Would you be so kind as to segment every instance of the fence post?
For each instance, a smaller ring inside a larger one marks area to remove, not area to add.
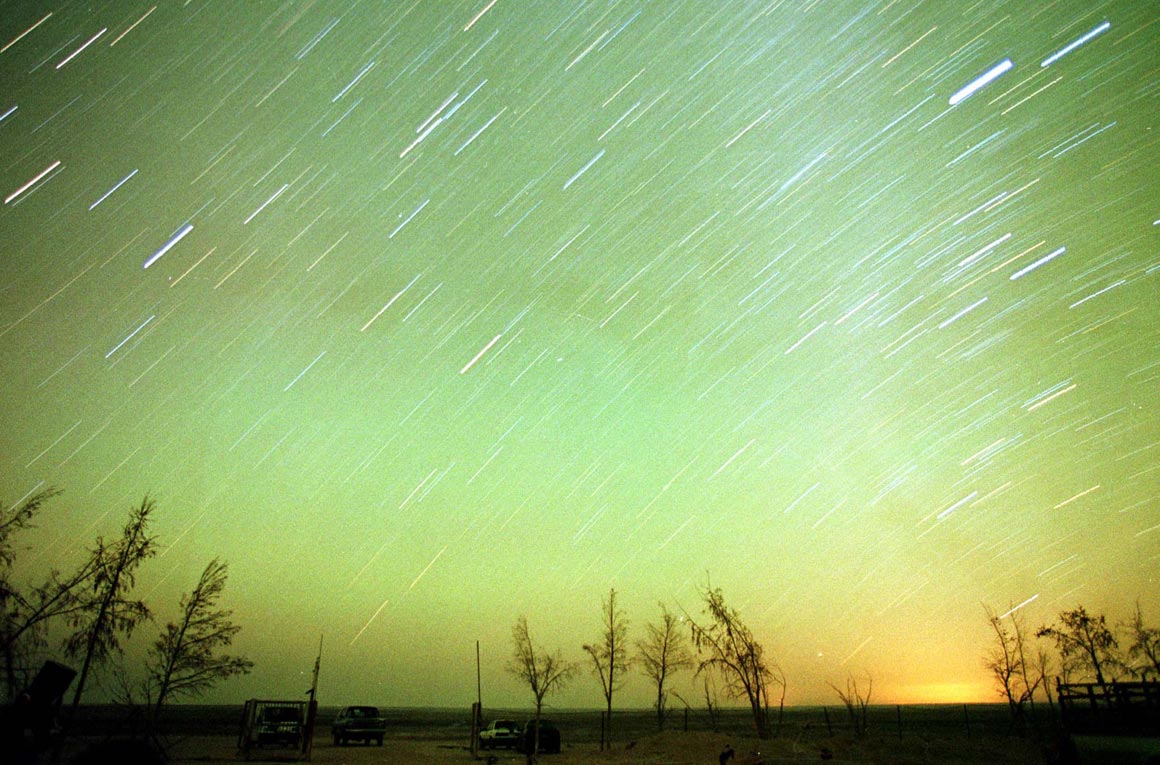
[[[479,735],[481,724],[481,704],[477,701],[472,704],[471,714],[472,718],[471,729],[470,752],[473,760],[478,756]]]
[[[828,708],[823,705],[823,710],[828,733],[831,738],[833,734],[830,718],[828,714]]]
[[[898,735],[900,742],[902,739],[902,727],[901,708],[900,704],[896,706],[896,713],[897,721]]]
[[[970,726],[969,716],[967,704],[963,703],[963,707],[965,730],[967,739],[970,739],[971,735]]]

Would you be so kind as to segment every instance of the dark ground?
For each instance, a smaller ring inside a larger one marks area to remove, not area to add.
[[[563,753],[543,756],[540,762],[557,765],[632,763],[643,765],[712,765],[727,743],[738,753],[733,765],[768,765],[785,762],[822,762],[829,753],[835,763],[1039,763],[1059,762],[1062,751],[1047,719],[1041,722],[1042,736],[1013,734],[1006,708],[1001,705],[948,705],[940,706],[881,706],[869,708],[867,735],[855,737],[844,709],[815,707],[786,710],[772,738],[760,741],[753,733],[752,721],[747,710],[723,710],[715,724],[702,709],[672,712],[665,733],[657,734],[655,716],[650,710],[614,711],[611,747],[600,751],[600,713],[592,710],[550,710],[544,714],[562,730]],[[323,763],[406,763],[410,765],[469,762],[470,713],[464,709],[382,709],[388,725],[385,745],[333,747],[328,729],[338,707],[320,707],[311,761]],[[244,760],[236,745],[243,706],[182,705],[168,709],[161,738],[173,763],[206,763]],[[67,750],[66,762],[87,745],[132,734],[133,720],[122,707],[89,707],[77,724],[78,739]],[[1125,741],[1080,740],[1081,763],[1149,763],[1147,752],[1125,749]],[[301,755],[290,749],[251,750],[251,762],[301,761]],[[485,709],[485,720],[501,717],[523,720],[527,711]],[[502,751],[495,753],[500,763],[524,763],[524,756]],[[1160,740],[1144,740],[1145,745],[1160,758]]]

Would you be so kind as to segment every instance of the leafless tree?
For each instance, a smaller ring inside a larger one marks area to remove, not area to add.
[[[744,698],[750,706],[757,734],[762,739],[770,736],[768,713],[768,684],[776,681],[764,657],[764,649],[743,622],[738,611],[727,604],[721,590],[706,588],[701,593],[704,603],[707,620],[700,624],[689,616],[693,645],[702,657],[697,666],[698,675],[707,670],[718,671],[724,680],[726,692],[733,698]]]
[[[1061,669],[1066,679],[1073,672],[1079,672],[1082,676],[1094,677],[1098,684],[1106,683],[1104,671],[1113,671],[1121,665],[1117,656],[1118,640],[1108,627],[1102,614],[1093,616],[1088,614],[1083,606],[1079,606],[1073,610],[1060,612],[1059,624],[1041,627],[1035,635],[1053,639],[1061,658]]]
[[[772,683],[780,688],[780,694],[778,702],[778,718],[777,723],[779,734],[783,720],[786,693],[787,687],[787,680],[784,672],[779,664],[772,664],[770,668]]]
[[[1025,722],[1026,706],[1031,704],[1033,710],[1035,692],[1045,680],[1045,672],[1036,672],[1036,665],[1027,657],[1028,649],[1026,643],[1027,629],[1022,613],[1016,611],[998,616],[988,605],[983,607],[996,639],[984,660],[984,665],[995,679],[999,690],[1007,702],[1013,727],[1021,726]],[[1038,664],[1044,669],[1044,654]]]
[[[711,672],[707,672],[701,675],[703,695],[707,714],[710,722],[710,727],[713,732],[718,732],[720,711],[719,700],[715,681]],[[694,707],[687,699],[675,690],[673,694],[684,706],[687,719],[688,711]]]
[[[716,683],[711,672],[707,672],[702,675],[703,685],[703,691],[706,708],[707,713],[710,719],[711,729],[715,732],[719,731],[720,713]]]
[[[583,649],[593,661],[593,671],[600,679],[606,704],[606,720],[607,742],[611,745],[612,731],[611,718],[613,693],[620,688],[630,664],[627,642],[628,621],[622,609],[616,607],[616,589],[610,589],[608,598],[602,601],[602,635],[599,643],[583,645]],[[602,748],[605,742],[602,738]]]
[[[867,728],[867,709],[871,696],[873,680],[867,672],[867,683],[864,693],[858,688],[857,680],[851,675],[847,676],[845,691],[832,683],[827,683],[838,695],[848,712],[856,736],[861,737],[865,735]]]
[[[154,692],[151,720],[155,726],[165,702],[180,696],[197,696],[219,682],[235,675],[248,674],[254,663],[243,657],[219,653],[230,646],[241,627],[231,622],[232,611],[219,609],[217,603],[227,583],[227,565],[215,558],[207,565],[193,590],[181,597],[178,621],[168,623],[151,648],[147,661],[150,684]]]
[[[71,613],[70,622],[75,631],[66,640],[66,649],[71,655],[83,658],[72,702],[69,721],[74,719],[93,662],[101,662],[120,649],[119,634],[130,636],[137,625],[149,617],[149,609],[143,601],[130,599],[129,594],[134,587],[136,571],[141,563],[155,554],[155,540],[148,527],[155,504],[147,497],[132,510],[120,538],[108,543],[99,537],[89,554],[94,570],[91,591],[86,595],[84,608]]]
[[[1049,712],[1054,715],[1054,703],[1051,691],[1051,685],[1048,679],[1052,673],[1052,662],[1048,651],[1041,646],[1037,646],[1031,667],[1036,684],[1042,689],[1049,708]]]
[[[667,706],[667,696],[666,683],[672,674],[694,665],[678,618],[660,603],[662,621],[657,626],[652,623],[645,624],[647,638],[637,642],[638,657],[644,672],[655,684],[657,692],[655,706],[657,714],[658,730],[663,730],[665,721]]]
[[[1160,629],[1149,627],[1145,625],[1139,601],[1137,601],[1132,621],[1127,624],[1128,633],[1133,642],[1127,650],[1127,656],[1132,662],[1130,670],[1142,680],[1160,679]]]
[[[526,616],[520,616],[512,630],[514,648],[512,656],[507,666],[508,671],[526,683],[532,692],[535,704],[533,749],[529,758],[534,761],[539,755],[539,726],[544,698],[550,693],[561,689],[574,674],[577,666],[563,658],[562,652],[551,653],[537,648],[530,637]]]

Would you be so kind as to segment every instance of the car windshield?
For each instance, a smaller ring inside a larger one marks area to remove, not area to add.
[[[349,717],[378,717],[378,708],[362,706],[364,707],[353,707],[349,709]]]
[[[509,731],[516,729],[518,726],[516,722],[508,720],[501,720],[493,722],[493,729]]]
[[[291,707],[271,707],[263,710],[263,719],[272,722],[297,722],[299,718],[298,709]]]

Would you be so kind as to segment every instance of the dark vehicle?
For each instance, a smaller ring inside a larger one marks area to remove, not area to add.
[[[500,747],[508,748],[517,747],[522,737],[522,729],[518,722],[511,720],[494,720],[478,734],[481,749],[492,749]]]
[[[341,711],[332,724],[332,738],[335,746],[341,746],[352,740],[364,741],[368,743],[373,740],[381,747],[385,732],[385,719],[380,715],[379,708],[372,706],[348,706]]]
[[[32,683],[6,708],[0,708],[0,722],[4,727],[5,738],[0,738],[0,751],[5,751],[4,762],[10,754],[14,762],[36,762],[38,753],[51,749],[59,742],[62,731],[57,718],[65,693],[77,673],[70,668],[52,661],[45,661]]]
[[[561,749],[561,734],[554,724],[542,718],[539,722],[539,753],[559,753]],[[536,724],[534,720],[530,720],[524,725],[519,744],[519,750],[524,753],[530,753],[534,751],[535,741]]]
[[[271,704],[261,709],[257,719],[256,732],[256,744],[261,745],[271,745],[295,747],[300,743],[303,730],[303,707],[297,704],[283,706]]]

